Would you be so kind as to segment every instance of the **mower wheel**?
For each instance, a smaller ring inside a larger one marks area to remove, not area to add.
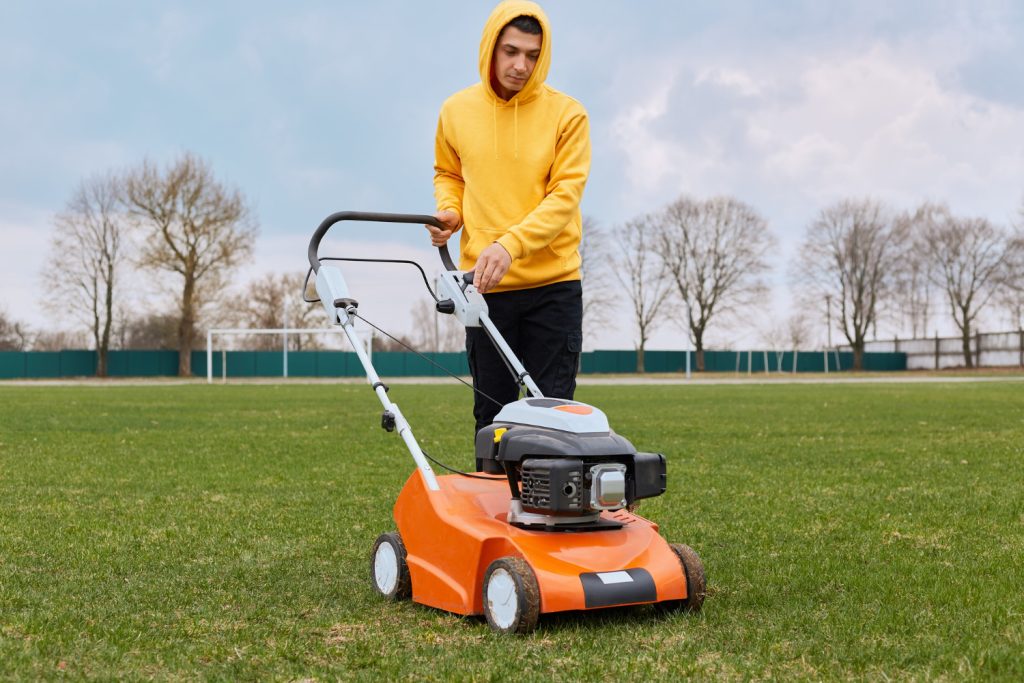
[[[483,608],[488,623],[495,632],[506,634],[527,634],[534,630],[538,621],[540,609],[540,596],[538,583],[534,572],[525,560],[515,557],[503,557],[492,562],[485,573],[483,584]]]
[[[673,543],[668,545],[679,559],[687,585],[687,597],[682,600],[675,600],[656,603],[656,607],[664,611],[671,612],[681,611],[692,612],[697,612],[701,610],[706,594],[706,578],[702,561],[696,552],[690,547],[684,544]]]
[[[373,584],[378,593],[388,600],[395,601],[409,598],[411,594],[411,580],[406,559],[406,550],[398,533],[388,532],[379,536],[374,544],[370,559],[370,573]]]

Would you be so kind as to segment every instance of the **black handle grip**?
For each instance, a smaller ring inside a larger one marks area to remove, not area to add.
[[[334,224],[345,221],[427,224],[443,229],[448,228],[433,216],[424,214],[399,214],[368,212],[343,211],[331,214],[321,223],[314,233],[310,241],[308,249],[308,258],[314,273],[318,272],[320,264],[318,256],[318,250],[321,241],[328,231]],[[446,245],[438,246],[439,254],[446,270],[450,271],[457,270]]]

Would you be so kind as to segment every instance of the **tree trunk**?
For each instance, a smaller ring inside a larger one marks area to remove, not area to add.
[[[962,350],[964,357],[966,368],[971,369],[974,367],[974,360],[972,356],[971,343],[971,327],[968,311],[962,306],[958,306],[964,324],[960,325],[956,315],[956,309],[954,309],[954,321],[961,330]]]
[[[645,372],[644,361],[644,345],[642,344],[637,348],[636,363],[636,372],[642,374]]]
[[[179,366],[178,373],[180,377],[191,377],[191,353],[194,336],[195,321],[194,300],[194,291],[195,283],[188,278],[183,289],[181,318],[178,329]]]
[[[864,341],[862,340],[852,345],[853,353],[853,370],[858,371],[863,370]]]
[[[93,342],[97,355],[97,376],[102,378],[105,374],[101,374],[102,361],[102,338],[100,330],[99,294],[98,277],[95,273],[92,279],[90,295],[92,308],[92,330]]]
[[[110,343],[113,313],[113,267],[111,264],[107,269],[105,300],[105,315],[103,331],[97,347],[97,377],[106,377],[108,373],[108,354]]]
[[[183,317],[180,323],[178,331],[179,361],[178,377],[191,377],[191,350],[194,333],[194,326],[191,319]]]
[[[705,360],[702,334],[695,334],[695,359],[697,371],[704,372],[705,370]]]
[[[962,349],[964,356],[966,368],[971,369],[975,366],[973,361],[970,340],[969,326],[965,325],[962,334]]]

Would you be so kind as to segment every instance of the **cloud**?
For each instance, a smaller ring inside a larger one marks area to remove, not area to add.
[[[190,13],[180,8],[163,9],[148,35],[151,47],[146,53],[145,61],[160,82],[169,82],[177,80],[183,76],[182,69],[183,64],[194,63],[206,21],[202,15],[194,12]]]
[[[908,209],[927,199],[947,202],[957,213],[984,216],[1004,225],[1015,217],[1024,181],[1024,105],[1004,97],[994,98],[958,77],[964,64],[974,64],[987,36],[1003,35],[960,16],[952,24],[891,39],[845,40],[815,50],[762,42],[743,52],[698,43],[623,66],[615,83],[621,96],[609,130],[622,167],[621,204],[636,213],[654,210],[683,193],[701,196],[730,193],[758,208],[781,239],[772,298],[765,310],[780,318],[786,316],[785,266],[817,211],[844,197],[873,196]]]
[[[695,85],[701,85],[707,83],[731,90],[744,97],[754,97],[760,95],[763,91],[763,86],[754,79],[751,74],[738,69],[723,67],[709,67],[698,72],[695,79]]]
[[[873,195],[907,206],[927,198],[948,200],[956,209],[1002,220],[1019,194],[1024,158],[1024,107],[986,99],[961,89],[955,80],[944,77],[957,60],[933,58],[928,41],[918,50],[877,43],[862,51],[838,50],[825,55],[768,54],[707,67],[682,55],[674,64],[663,86],[623,100],[630,103],[617,112],[612,126],[631,192],[644,197],[661,196],[663,202],[682,191],[697,194],[731,193],[761,208],[772,220],[787,220],[781,231],[796,237],[809,213],[843,196]],[[966,52],[953,50],[956,59],[966,59]]]
[[[596,0],[551,6],[556,55],[552,84],[579,98],[591,114],[594,162],[583,209],[609,226],[662,205],[683,191],[698,195],[731,193],[759,208],[782,239],[779,270],[816,209],[840,196],[866,193],[909,205],[923,199],[947,200],[955,210],[1005,222],[1020,206],[1023,157],[1022,4],[1013,0],[823,3],[806,0],[696,4],[654,0],[634,4]],[[437,108],[444,96],[475,81],[479,29],[490,7],[447,2],[419,5],[396,2],[249,6],[244,12],[205,5],[46,8],[44,3],[12,3],[0,25],[0,131],[0,246],[4,247],[3,302],[34,309],[50,220],[83,177],[150,158],[160,162],[187,148],[209,159],[224,180],[237,185],[256,202],[262,227],[254,268],[301,268],[305,238],[325,213],[342,208],[422,211],[431,208],[430,163]],[[380,271],[352,278],[378,293],[399,330],[407,324],[406,292],[388,289],[403,276]],[[601,346],[632,346],[627,316],[602,335]],[[363,230],[356,242],[385,237],[379,251],[417,241]],[[665,333],[665,346],[678,346],[678,331]]]

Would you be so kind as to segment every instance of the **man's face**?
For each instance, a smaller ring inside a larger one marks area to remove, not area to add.
[[[542,35],[525,33],[512,26],[506,26],[498,38],[492,62],[493,79],[492,83],[495,87],[495,91],[504,99],[509,99],[522,89],[532,74],[540,54],[542,43]]]

